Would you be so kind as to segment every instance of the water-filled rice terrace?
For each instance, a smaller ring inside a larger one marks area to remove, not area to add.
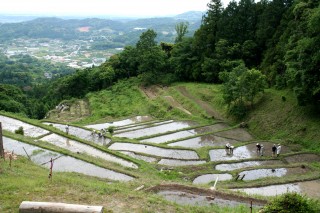
[[[42,123],[41,127],[9,117],[0,115],[3,130],[13,132],[23,126],[25,135],[34,139],[32,144],[4,137],[4,149],[30,158],[33,162],[42,166],[48,167],[50,159],[54,159],[57,171],[66,172],[74,172],[105,179],[109,181],[134,181],[144,175],[139,173],[140,162],[148,163],[160,172],[177,171],[184,184],[160,185],[148,190],[153,193],[157,193],[167,199],[181,204],[198,205],[209,205],[213,203],[221,205],[237,205],[241,203],[247,203],[247,198],[242,196],[244,192],[248,195],[274,196],[290,191],[305,194],[311,197],[320,198],[320,185],[319,176],[307,163],[320,161],[320,156],[315,154],[298,152],[290,147],[281,144],[281,154],[277,157],[272,155],[273,141],[256,141],[245,128],[229,125],[220,120],[204,125],[193,121],[171,120],[158,120],[148,116],[138,116],[111,122],[78,126],[69,125],[67,130],[66,124],[49,122]],[[82,158],[78,158],[77,155],[89,156],[100,160],[100,167]],[[215,189],[222,189],[232,194],[231,195],[208,189],[215,185]],[[263,153],[257,152],[256,143],[264,144]],[[53,147],[57,147],[56,151],[43,147],[43,143],[48,144]],[[224,148],[228,142],[233,147],[233,152]],[[265,200],[256,200],[256,206],[264,205]],[[308,175],[305,181],[301,181],[302,175]],[[59,150],[66,150],[68,154],[59,152]],[[112,133],[107,131],[112,128]],[[211,196],[215,197],[213,202]]]

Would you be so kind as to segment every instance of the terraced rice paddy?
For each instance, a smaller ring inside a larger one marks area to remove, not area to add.
[[[271,148],[274,143],[266,141],[258,141],[265,146],[263,155],[256,150],[256,142],[244,128],[233,128],[222,122],[200,127],[197,123],[192,121],[156,120],[149,116],[137,116],[132,118],[100,124],[87,125],[83,128],[70,125],[68,134],[80,139],[79,141],[49,131],[5,116],[0,116],[4,129],[13,132],[21,126],[24,128],[26,135],[78,154],[83,154],[102,159],[129,168],[134,168],[139,171],[138,165],[130,161],[130,158],[144,161],[149,163],[160,171],[168,169],[173,170],[179,168],[183,171],[195,169],[193,173],[185,179],[196,185],[199,184],[212,186],[215,180],[222,181],[226,184],[233,182],[237,175],[244,185],[254,180],[258,181],[272,179],[311,172],[308,168],[295,165],[303,162],[316,162],[320,160],[320,156],[313,154],[300,154],[292,155],[289,147],[282,146],[281,155],[290,154],[282,158],[272,157]],[[55,164],[56,171],[76,172],[112,180],[127,181],[134,180],[134,178],[126,174],[103,168],[94,165],[74,158],[9,139],[5,137],[5,148],[11,150],[20,155],[26,155],[22,147],[31,155],[31,159],[38,164],[46,162],[52,158],[56,159]],[[242,200],[235,197],[231,199],[223,195],[216,196],[213,200],[209,192],[193,193],[199,189],[183,190],[179,187],[161,188],[155,192],[167,199],[185,205],[210,205],[215,204],[226,206],[244,204]],[[266,196],[282,194],[288,191],[294,191],[300,193],[308,193],[320,199],[320,181],[308,182],[294,183],[251,188],[231,189],[251,194],[257,194]],[[109,138],[95,136],[90,129],[101,130],[114,125],[114,137]],[[44,123],[65,132],[66,124]],[[236,146],[231,154],[224,148],[227,143]],[[127,155],[128,159],[122,159],[123,155]],[[257,206],[264,205],[257,201]],[[294,167],[286,166],[295,163]],[[116,152],[122,153],[117,157]],[[183,176],[184,172],[179,172]],[[108,152],[104,151],[109,148]]]
[[[29,155],[31,160],[39,165],[43,166],[49,169],[50,168],[49,161],[54,158],[54,172],[75,172],[83,174],[90,176],[94,176],[96,177],[119,181],[129,181],[134,179],[133,177],[117,172],[103,168],[97,166],[74,158],[73,157],[61,155],[60,153],[50,151],[34,146],[14,140],[4,137],[4,147],[6,150],[13,151],[15,154],[25,156]]]

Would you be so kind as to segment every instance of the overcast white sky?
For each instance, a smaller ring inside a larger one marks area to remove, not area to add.
[[[122,16],[151,17],[158,16],[175,15],[189,11],[205,11],[210,0],[1,0],[0,7],[0,13],[5,14],[33,14],[56,15],[103,15]],[[222,0],[224,8],[225,8],[230,0]]]

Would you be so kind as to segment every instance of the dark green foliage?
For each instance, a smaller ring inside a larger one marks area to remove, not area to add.
[[[114,132],[114,126],[109,126],[107,130],[110,134],[113,134]]]
[[[177,37],[175,39],[175,43],[181,42],[184,36],[188,33],[188,29],[189,23],[187,22],[181,22],[175,26],[176,34],[177,32]]]
[[[24,135],[24,131],[23,127],[19,127],[16,131],[15,129],[15,133],[17,134]]]
[[[287,193],[278,197],[273,200],[263,208],[262,213],[299,213],[316,213],[320,211],[320,205],[318,201],[314,201],[296,193]]]
[[[231,72],[221,72],[220,77],[223,82],[223,97],[225,101],[228,105],[230,114],[231,114],[241,119],[246,113],[246,103],[253,105],[254,99],[259,93],[263,92],[266,87],[266,83],[265,76],[259,71],[255,69],[250,69],[252,70],[247,69],[243,63],[240,63],[237,67],[233,68]]]

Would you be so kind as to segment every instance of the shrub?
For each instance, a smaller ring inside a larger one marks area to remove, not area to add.
[[[22,126],[20,127],[16,130],[15,131],[16,134],[19,134],[24,135],[24,131]]]
[[[114,132],[114,126],[109,126],[107,130],[110,134],[113,134]]]
[[[315,213],[319,212],[320,208],[319,206],[319,202],[305,197],[296,193],[286,193],[274,199],[261,210],[261,213],[311,213]]]

